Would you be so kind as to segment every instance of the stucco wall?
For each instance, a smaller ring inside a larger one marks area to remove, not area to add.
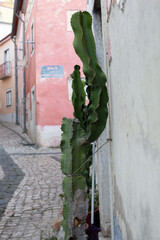
[[[70,75],[73,71],[75,63],[81,65],[81,64],[79,59],[75,53],[72,45],[73,39],[73,32],[71,31],[69,22],[72,12],[81,9],[86,9],[86,1],[84,0],[79,1],[73,0],[60,0],[62,1],[53,0],[51,1],[37,1],[36,10],[36,49],[36,102],[37,116],[36,114],[37,122],[37,143],[42,145],[55,146],[59,145],[61,137],[61,132],[60,128],[63,117],[73,117],[73,109],[71,101],[69,98],[68,89],[68,82],[70,78]],[[57,66],[57,65],[62,67],[64,70],[61,77],[42,77],[42,67],[49,66]]]
[[[148,1],[147,5],[145,0],[137,1],[126,1],[124,7],[124,11],[121,11],[116,2],[111,7],[111,11],[108,24],[108,34],[107,39],[110,39],[112,59],[109,70],[110,96],[111,107],[112,137],[112,156],[114,183],[114,213],[122,235],[116,235],[114,239],[135,240],[143,239],[148,240],[160,240],[160,230],[159,226],[160,220],[160,206],[159,202],[160,196],[159,186],[160,180],[160,143],[159,139],[160,133],[160,78],[160,45],[159,41],[160,37],[160,30],[159,26],[160,18],[160,6],[158,0]]]
[[[8,48],[9,50],[9,60],[11,63],[11,76],[8,77],[0,80],[0,120],[2,121],[11,122],[15,122],[15,80],[14,61],[14,45],[11,39],[8,40],[0,45],[0,65],[4,63],[4,50],[5,52]],[[12,105],[10,106],[6,106],[6,91],[7,91],[10,90],[12,91]]]
[[[26,124],[27,132],[30,138],[35,142],[36,142],[36,93],[36,69],[37,71],[36,64],[36,51],[37,47],[36,36],[36,17],[37,5],[37,1],[34,1],[28,0],[26,7],[25,16],[25,46],[26,52],[25,59],[26,65],[25,69],[26,77]],[[33,45],[31,42],[32,40],[31,33],[31,29],[32,23],[34,26],[34,41]],[[32,52],[32,47],[34,47],[34,49]]]

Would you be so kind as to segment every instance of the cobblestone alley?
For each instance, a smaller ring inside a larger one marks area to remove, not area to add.
[[[30,140],[20,127],[13,124],[5,123],[0,123],[0,240],[41,240],[53,235],[54,224],[62,219],[61,213],[62,209],[62,201],[59,196],[62,192],[62,175],[60,165],[60,149],[56,148],[37,148]]]

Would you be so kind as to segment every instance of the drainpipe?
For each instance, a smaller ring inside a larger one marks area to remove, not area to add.
[[[16,107],[16,124],[18,125],[19,124],[18,119],[18,82],[17,67],[17,49],[16,38],[15,36],[12,40],[14,44],[15,58],[15,93]]]
[[[25,73],[25,68],[24,66],[23,73],[23,107],[24,121],[24,125],[23,123],[24,127],[24,132],[26,132],[26,96],[25,92],[26,88]],[[25,23],[23,19],[16,13],[15,13],[16,15],[20,20],[23,24],[23,61],[25,57]]]

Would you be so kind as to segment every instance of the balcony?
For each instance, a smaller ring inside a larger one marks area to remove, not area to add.
[[[6,62],[0,65],[0,79],[4,79],[11,76],[11,62],[10,61],[6,61]]]

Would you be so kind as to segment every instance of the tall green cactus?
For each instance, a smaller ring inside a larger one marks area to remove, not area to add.
[[[69,239],[69,237],[78,235],[81,240],[85,239],[85,219],[87,212],[88,208],[87,201],[87,190],[86,179],[89,173],[88,170],[90,169],[84,165],[83,165],[85,161],[89,155],[91,148],[91,144],[84,144],[85,134],[84,130],[76,120],[72,119],[63,118],[62,127],[63,134],[62,135],[61,148],[62,152],[61,163],[62,172],[68,176],[64,178],[63,185],[63,189],[65,197],[65,202],[63,212],[64,219],[62,225],[65,231],[65,240]],[[80,221],[78,225],[74,221]]]
[[[92,23],[92,18],[88,12],[78,12],[73,15],[71,19],[71,23],[75,36],[73,44],[75,50],[77,54],[80,58],[83,64],[83,71],[85,75],[86,79],[87,90],[89,101],[87,108],[87,114],[88,116],[86,128],[86,136],[89,142],[94,142],[100,135],[104,129],[106,124],[106,120],[108,115],[107,106],[108,98],[106,86],[106,77],[98,64],[96,53],[95,43],[91,27]],[[79,111],[83,111],[80,108]]]
[[[106,86],[106,77],[97,62],[96,52],[94,39],[91,28],[92,22],[91,15],[87,12],[76,12],[71,19],[71,24],[75,36],[73,44],[75,51],[80,58],[83,64],[83,70],[85,77],[85,83],[81,80],[80,71],[80,67],[76,65],[71,76],[73,80],[72,87],[73,89],[72,100],[74,108],[74,115],[75,119],[70,119],[64,118],[62,124],[62,135],[61,148],[62,152],[61,163],[62,172],[66,175],[63,182],[63,188],[65,199],[63,214],[64,219],[62,223],[65,233],[65,240],[72,238],[81,240],[86,239],[85,232],[85,221],[88,208],[87,193],[89,170],[90,163],[86,163],[87,158],[91,155],[91,143],[95,141],[101,134],[105,127],[108,113],[107,108],[108,96]],[[84,85],[86,85],[89,102],[87,106],[85,104],[85,96]]]

